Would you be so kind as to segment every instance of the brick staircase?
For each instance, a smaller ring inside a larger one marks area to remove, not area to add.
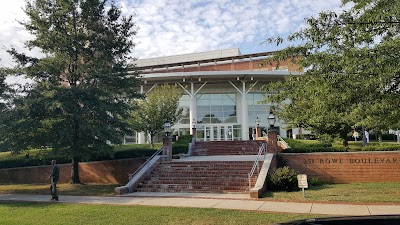
[[[181,161],[176,160],[169,162],[161,162],[151,173],[135,190],[139,192],[188,192],[211,193],[248,193],[248,174],[253,165],[254,161]],[[256,177],[251,180],[253,186],[256,181]]]
[[[148,170],[147,175],[141,179],[138,185],[133,186],[131,191],[144,192],[180,192],[215,193],[249,193],[249,187],[248,174],[251,170],[260,148],[265,141],[215,141],[211,142],[196,142],[195,147],[192,152],[192,156],[187,157],[180,159],[174,159],[171,161],[158,161],[152,169]],[[257,179],[257,174],[251,178],[251,185],[254,186]],[[258,162],[261,169],[263,162],[262,160]]]
[[[260,140],[252,141],[224,141],[202,142],[195,142],[195,148],[192,154],[194,156],[202,156],[223,155],[258,155],[258,150],[265,141]]]

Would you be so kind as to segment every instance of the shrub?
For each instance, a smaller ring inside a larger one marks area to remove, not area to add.
[[[319,140],[322,144],[333,145],[331,144],[335,141],[334,140],[330,135],[326,134],[322,134],[319,138]]]
[[[298,140],[299,139],[310,140],[317,140],[317,136],[313,134],[301,134],[297,135]]]
[[[188,151],[188,147],[192,140],[192,135],[181,135],[183,136],[179,136],[178,140],[172,144],[172,148],[173,154],[187,153]]]
[[[292,191],[297,189],[298,185],[297,184],[297,178],[298,172],[293,169],[292,169],[287,166],[284,167],[279,168],[278,167],[270,177],[269,181],[270,185],[270,188],[273,190]]]
[[[51,165],[51,161],[52,159],[56,159],[57,163],[60,164],[71,163],[71,160],[67,158],[63,157],[40,158],[35,158],[31,157],[33,158],[23,159],[9,159],[1,161],[0,165],[0,169],[9,168],[28,167],[32,166],[36,166]]]
[[[51,159],[56,159],[58,164],[71,163],[71,159],[68,157],[62,155],[53,150],[49,151],[45,150],[47,151],[42,151],[34,155],[33,154],[28,158],[15,157],[11,158],[5,159],[0,160],[0,168],[12,168],[33,166],[37,166],[50,165]],[[82,160],[82,162],[87,161],[97,161],[117,159],[133,158],[144,157],[149,157],[159,149],[154,149],[149,145],[124,145],[122,146],[115,146],[114,148],[119,150],[109,154],[107,153],[100,153],[94,154],[90,157],[86,159]]]
[[[303,153],[322,152],[345,152],[348,150],[344,147],[338,146],[327,147],[313,146],[308,146],[310,147],[305,146],[305,147],[292,148],[285,149],[283,153]]]
[[[320,186],[326,183],[322,181],[317,177],[310,177],[308,180],[308,182],[310,186],[315,186],[313,187],[317,186]]]
[[[304,143],[300,141],[291,139],[285,139],[285,141],[289,144],[290,148],[284,150],[284,153],[300,153],[321,152],[343,152],[347,151],[345,147],[334,146],[333,147],[331,143]]]
[[[399,151],[400,149],[400,145],[398,144],[394,144],[390,145],[370,145],[362,147],[362,151]]]

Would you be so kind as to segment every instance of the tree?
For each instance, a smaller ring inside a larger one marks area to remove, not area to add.
[[[3,141],[4,141],[3,137],[4,135],[3,131],[5,131],[7,121],[6,114],[10,106],[10,104],[9,100],[12,93],[12,89],[9,86],[5,81],[6,78],[8,73],[6,68],[0,68],[0,146]],[[4,149],[4,148],[0,148],[0,152],[6,149]]]
[[[10,96],[12,89],[11,90],[9,86],[5,81],[5,80],[7,76],[7,69],[5,68],[0,68],[0,112],[3,112],[7,107],[7,102]]]
[[[147,95],[147,98],[143,101],[138,101],[137,104],[140,109],[133,111],[131,119],[131,124],[134,130],[138,131],[142,131],[146,133],[150,134],[150,139],[153,148],[155,143],[153,142],[155,134],[162,130],[165,122],[167,121],[171,123],[171,126],[178,121],[182,113],[182,109],[178,109],[179,104],[179,100],[182,95],[182,90],[176,86],[169,85],[165,85],[159,86],[155,85],[152,89]]]
[[[264,63],[270,63],[275,60],[290,59],[304,68],[304,74],[299,76],[291,76],[280,82],[267,85],[264,90],[276,93],[265,100],[274,102],[281,111],[276,113],[287,123],[305,127],[321,133],[325,133],[333,135],[338,134],[344,139],[351,126],[365,125],[373,129],[390,129],[392,124],[398,124],[400,100],[399,96],[400,70],[398,64],[400,57],[397,53],[400,49],[400,23],[399,19],[400,11],[400,2],[391,0],[344,0],[343,5],[350,2],[354,4],[352,8],[339,14],[332,12],[321,12],[317,18],[313,17],[306,19],[307,27],[290,35],[286,40],[301,43],[289,46]],[[285,39],[278,37],[266,40],[271,43],[281,44]],[[389,111],[382,111],[383,107]]]
[[[5,142],[5,146],[15,151],[23,149],[48,146],[72,159],[73,167],[71,173],[71,183],[80,183],[78,166],[78,162],[89,157],[96,152],[110,152],[113,147],[107,143],[121,144],[121,137],[131,130],[126,120],[133,106],[128,102],[141,96],[136,92],[139,82],[136,78],[136,73],[128,73],[127,61],[131,59],[128,55],[134,46],[133,37],[137,32],[131,16],[127,17],[121,15],[121,11],[114,3],[107,0],[66,0],[62,1],[44,0],[27,2],[25,10],[29,20],[21,24],[35,37],[26,43],[27,48],[39,48],[45,56],[41,58],[31,57],[12,49],[8,51],[19,64],[18,68],[19,74],[23,74],[32,79],[34,83],[23,88],[13,101],[14,106],[7,115],[16,123],[9,127]]]

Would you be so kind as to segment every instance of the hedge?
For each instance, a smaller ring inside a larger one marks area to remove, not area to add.
[[[362,147],[362,151],[400,151],[400,145],[396,145],[394,144],[392,145],[370,145]]]
[[[309,144],[311,143],[305,143],[291,139],[289,139],[285,138],[285,142],[286,141],[290,147],[290,148],[284,150],[284,153],[300,153],[321,152],[345,152],[347,148],[343,147],[333,147],[332,144],[322,143],[315,143]]]
[[[304,146],[306,147],[296,148],[289,148],[284,150],[283,153],[303,153],[322,152],[345,152],[347,151],[345,147],[325,147],[321,147],[315,146],[317,147],[311,146]]]
[[[177,141],[172,144],[173,155],[174,154],[179,154],[183,153],[184,154],[188,152],[189,144],[192,140],[192,135],[181,135],[183,136],[179,136]]]
[[[155,153],[159,149],[154,149],[150,147],[145,147],[141,148],[136,145],[128,146],[130,145],[125,145],[121,146],[116,146],[117,150],[111,154],[99,154],[91,156],[88,160],[83,161],[98,161],[118,159],[132,158],[149,157]],[[41,157],[32,156],[28,158],[10,159],[0,160],[0,169],[5,168],[13,168],[22,167],[37,166],[50,165],[52,159],[56,159],[59,164],[71,163],[71,159],[69,157],[61,156],[56,156],[52,153]],[[188,146],[192,139],[192,135],[185,135],[180,137],[172,146],[173,154],[187,153],[188,149]]]

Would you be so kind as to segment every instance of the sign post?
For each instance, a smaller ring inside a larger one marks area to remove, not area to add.
[[[303,189],[308,188],[307,175],[305,174],[299,174],[298,176],[297,174],[298,183],[298,187],[302,189],[303,195],[304,199],[305,197],[305,190]]]

